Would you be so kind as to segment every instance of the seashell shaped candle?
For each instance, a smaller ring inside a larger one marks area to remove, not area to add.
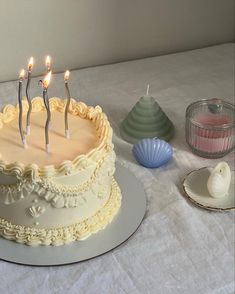
[[[173,154],[173,150],[170,144],[163,140],[156,138],[147,138],[141,140],[133,146],[132,152],[134,156],[138,163],[145,167],[150,168],[157,168],[165,164],[171,159]]]
[[[231,173],[229,165],[225,162],[221,162],[216,165],[214,169],[212,170],[207,182],[207,187],[208,191],[212,197],[216,198],[220,198],[225,196],[228,192],[230,186],[231,178]]]

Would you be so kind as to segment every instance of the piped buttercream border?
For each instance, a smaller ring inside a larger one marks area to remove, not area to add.
[[[13,224],[4,219],[0,219],[0,236],[6,239],[11,240],[28,245],[34,246],[41,245],[51,245],[55,246],[62,245],[69,243],[76,240],[84,240],[92,234],[106,227],[107,224],[111,222],[113,218],[117,213],[121,205],[121,198],[122,198],[120,189],[117,183],[113,177],[112,186],[110,196],[107,202],[104,207],[99,210],[95,215],[81,222],[77,223],[67,226],[59,228],[44,229],[40,229],[29,227],[22,226]]]

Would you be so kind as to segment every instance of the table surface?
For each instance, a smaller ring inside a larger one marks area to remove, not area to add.
[[[188,202],[182,195],[181,183],[184,176],[192,170],[206,166],[213,166],[222,159],[204,159],[192,154],[186,144],[184,134],[185,110],[188,104],[199,99],[217,97],[234,102],[234,44],[225,44],[197,50],[86,69],[71,72],[70,89],[72,96],[90,105],[100,104],[107,114],[114,130],[114,142],[118,161],[134,173],[142,183],[147,195],[147,214],[141,226],[134,236],[121,246],[103,256],[74,265],[42,268],[22,266],[0,261],[0,293],[119,293],[192,293],[234,293],[234,212],[212,212],[201,209]],[[173,160],[162,168],[150,170],[139,166],[130,154],[132,146],[121,139],[119,133],[119,125],[134,104],[146,92],[146,84],[150,84],[150,92],[176,126],[176,133],[172,143],[174,150]],[[14,104],[17,100],[17,82],[0,83],[0,107],[9,102]],[[65,97],[63,74],[53,75],[53,80],[49,90],[49,96]],[[41,90],[37,84],[38,77],[32,83],[31,97],[41,95]],[[234,152],[222,158],[233,168]]]

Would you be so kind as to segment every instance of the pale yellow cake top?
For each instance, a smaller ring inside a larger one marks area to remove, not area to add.
[[[1,155],[6,161],[13,162],[19,161],[24,164],[29,164],[34,163],[39,166],[50,165],[58,165],[64,160],[73,160],[76,156],[87,153],[98,145],[98,138],[95,126],[90,120],[81,118],[80,117],[69,114],[68,119],[69,121],[70,139],[66,139],[64,133],[64,113],[56,111],[52,111],[51,123],[51,127],[49,131],[49,135],[51,151],[50,153],[46,153],[45,148],[45,132],[46,110],[31,114],[31,134],[26,136],[28,147],[27,149],[23,148],[21,141],[18,125],[18,117],[17,117],[7,124],[4,125],[0,132],[0,151]],[[23,117],[23,124],[25,127],[25,120],[26,114]]]
[[[51,127],[49,131],[49,135],[51,151],[49,154],[45,151],[45,131],[46,113],[42,98],[37,97],[32,100],[33,110],[31,116],[31,134],[26,136],[28,147],[26,150],[22,144],[18,124],[18,108],[11,105],[7,105],[0,114],[0,171],[7,173],[24,173],[30,168],[41,172],[46,170],[55,173],[62,170],[64,166],[70,162],[74,167],[78,166],[80,161],[85,157],[91,157],[104,148],[106,143],[111,140],[111,131],[107,118],[100,107],[88,107],[83,103],[72,100],[68,118],[70,134],[70,139],[65,139],[64,112],[66,101],[58,98],[50,98],[51,118]],[[23,106],[24,110],[23,121],[23,125],[25,129],[25,121],[28,107],[25,100]]]

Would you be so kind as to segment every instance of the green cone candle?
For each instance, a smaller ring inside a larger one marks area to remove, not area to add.
[[[120,127],[120,132],[123,139],[128,142],[134,144],[141,139],[146,138],[152,138],[157,137],[166,141],[168,141],[173,137],[174,133],[174,128],[173,124],[166,115],[161,108],[154,98],[148,95],[149,86],[148,85],[147,95],[140,98],[140,99],[134,106],[122,123]]]

